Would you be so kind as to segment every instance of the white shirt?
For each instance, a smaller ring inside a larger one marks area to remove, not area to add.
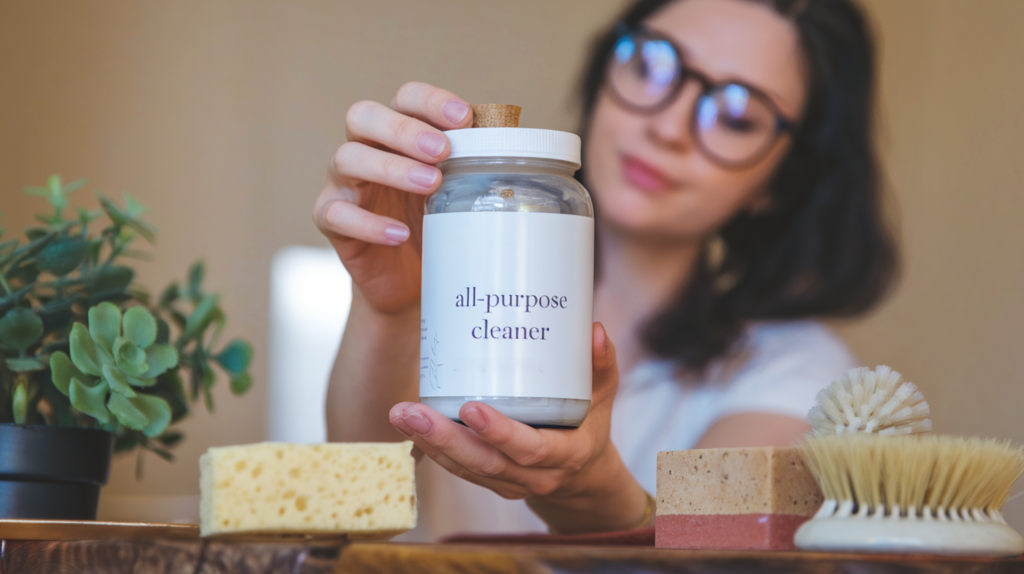
[[[670,360],[645,360],[621,378],[612,413],[611,437],[623,460],[644,489],[654,494],[657,452],[692,448],[717,419],[740,412],[773,413],[804,419],[818,391],[858,364],[843,342],[819,321],[756,322],[748,327],[738,354],[713,364],[699,381],[680,378]],[[431,541],[455,533],[502,533],[547,532],[547,528],[521,500],[505,500],[489,490],[455,477],[426,457],[417,468],[417,487],[420,503],[418,528],[398,538],[404,541]]]

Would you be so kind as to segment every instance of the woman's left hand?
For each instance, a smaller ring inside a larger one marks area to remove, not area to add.
[[[527,499],[528,504],[555,532],[568,533],[620,530],[636,526],[645,513],[647,499],[643,490],[625,466],[610,439],[610,414],[619,381],[614,348],[601,325],[595,322],[593,333],[593,398],[588,416],[579,428],[570,430],[536,429],[510,419],[488,405],[478,402],[467,402],[460,410],[460,418],[467,426],[460,425],[422,404],[407,402],[397,404],[390,410],[390,420],[397,429],[411,438],[424,453],[453,474],[490,489],[506,499]]]

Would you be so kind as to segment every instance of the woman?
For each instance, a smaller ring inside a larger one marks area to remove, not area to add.
[[[482,403],[467,403],[460,412],[464,427],[417,403],[420,237],[424,198],[441,183],[436,164],[450,152],[442,130],[469,127],[472,117],[465,100],[440,88],[413,82],[399,89],[390,108],[369,101],[354,104],[347,115],[348,140],[333,157],[329,184],[317,201],[314,217],[353,277],[354,301],[327,395],[330,440],[410,440],[449,474],[420,482],[424,521],[437,527],[441,511],[425,508],[434,500],[450,500],[443,515],[455,519],[435,530],[516,530],[528,526],[524,505],[480,496],[457,477],[511,500],[521,499],[552,531],[571,533],[635,528],[651,515],[656,451],[707,447],[788,445],[809,428],[803,420],[817,390],[855,364],[842,342],[812,318],[860,313],[878,301],[895,275],[895,252],[881,219],[871,139],[872,47],[862,14],[847,0],[640,0],[598,42],[582,87],[585,182],[596,206],[598,272],[594,308],[594,398],[588,420],[577,430],[536,430],[510,420]]]

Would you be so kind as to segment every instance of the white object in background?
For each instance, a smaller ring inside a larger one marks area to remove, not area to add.
[[[350,277],[333,249],[298,246],[291,246],[278,251],[271,264],[269,385],[268,400],[268,440],[303,443],[326,442],[325,399],[327,384],[351,305],[352,295]]]

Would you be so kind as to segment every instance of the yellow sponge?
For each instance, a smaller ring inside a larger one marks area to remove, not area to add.
[[[324,534],[329,533],[345,533],[365,537],[389,537],[414,528],[417,516],[414,470],[415,463],[411,454],[412,442],[399,443],[332,443],[311,445],[282,443],[268,443],[212,448],[200,458],[200,530],[202,536],[232,533]]]

